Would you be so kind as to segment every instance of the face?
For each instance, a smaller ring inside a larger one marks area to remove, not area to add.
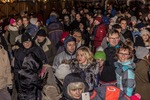
[[[96,20],[94,20],[94,25],[96,25],[100,24],[100,22]]]
[[[82,65],[87,64],[87,62],[88,62],[84,52],[82,50],[78,50],[77,52],[77,56],[76,57],[79,63],[80,64],[84,64]]]
[[[40,43],[44,41],[46,37],[42,36],[37,36],[37,41]]]
[[[82,39],[81,33],[79,32],[74,32],[73,37],[76,38],[76,43],[78,44]]]
[[[17,23],[18,26],[22,26],[22,20],[18,20]]]
[[[99,66],[102,66],[104,64],[104,60],[100,59],[95,60],[99,63]]]
[[[79,14],[76,14],[76,20],[79,21],[80,21],[81,17]]]
[[[30,23],[29,22],[27,18],[23,18],[23,25],[26,26]]]
[[[117,34],[111,34],[113,35],[110,34],[107,38],[108,43],[109,42],[111,47],[115,47],[117,44],[118,46],[118,44],[120,40],[119,34],[115,33]]]
[[[144,42],[147,42],[149,39],[149,35],[147,34],[142,34],[142,38]]]
[[[69,90],[69,96],[75,99],[79,100],[81,98],[82,94],[84,91],[83,84],[77,84],[79,85],[78,88],[74,88]]]
[[[32,42],[30,41],[27,41],[23,42],[23,44],[24,48],[28,49],[32,46]]]
[[[124,20],[122,20],[120,24],[122,28],[122,29],[126,29],[127,25],[127,22]]]
[[[116,55],[118,55],[118,59],[122,62],[127,62],[125,61],[129,60],[130,56],[129,51],[128,49],[120,49],[119,53]]]
[[[67,47],[66,48],[69,53],[73,53],[74,52],[76,47],[76,43],[73,41],[67,43]]]
[[[133,22],[132,20],[132,24],[134,27],[137,23],[138,22],[134,20]]]

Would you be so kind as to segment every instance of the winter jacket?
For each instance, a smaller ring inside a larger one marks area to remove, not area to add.
[[[149,95],[150,87],[150,83],[148,79],[148,75],[147,72],[150,65],[149,61],[148,60],[144,58],[144,59],[139,60],[141,61],[136,62],[135,74],[135,78],[136,84],[135,92],[140,94],[141,96],[141,100],[149,100],[150,96]]]
[[[117,67],[115,71],[116,73],[117,83],[117,87],[119,88],[126,93],[127,96],[131,96],[132,95],[135,88],[136,83],[135,82],[135,74],[133,69],[135,68],[135,64],[130,60],[129,61],[123,62],[118,61],[114,63],[115,65],[115,67]]]
[[[129,38],[133,43],[134,41],[133,36],[131,31],[126,29],[124,30],[122,30],[121,33],[124,37],[125,39]]]
[[[87,64],[88,65],[80,65],[76,59],[72,59],[71,61],[70,59],[70,64],[69,64],[71,72],[79,73],[86,81],[89,87],[89,91],[93,90],[95,86],[96,87],[97,87],[97,83],[98,79],[97,81],[97,75],[99,71],[99,67],[97,62],[95,61],[92,62]]]
[[[94,36],[94,45],[96,48],[100,46],[101,46],[102,41],[103,39],[106,35],[106,26],[104,24],[100,24],[95,31]]]
[[[40,93],[39,90],[39,89],[41,86],[40,80],[38,75],[39,75],[41,68],[42,68],[41,65],[47,63],[47,60],[45,54],[41,48],[35,44],[33,43],[31,47],[28,49],[26,49],[22,47],[15,51],[14,58],[15,56],[14,69],[14,76],[16,89],[18,94],[18,98],[20,98],[22,100],[37,100],[37,94],[35,93]]]
[[[7,86],[12,84],[12,77],[11,72],[11,68],[8,56],[6,49],[5,51],[2,45],[0,45],[0,89],[6,88]]]
[[[7,30],[8,34],[8,38],[7,38],[9,43],[12,45],[15,45],[15,38],[19,35],[18,28],[14,26],[10,25],[8,25],[8,32]]]
[[[52,44],[50,40],[46,37],[46,41],[45,39],[44,42],[42,46],[42,50],[44,51],[48,61],[48,64],[52,65],[53,63],[54,58],[56,54],[56,46],[55,48],[54,44]],[[40,46],[40,42],[39,44],[36,38],[35,43],[39,46]]]
[[[72,59],[76,57],[75,54],[76,53],[70,54],[65,50],[64,51],[55,56],[53,63],[53,68],[56,69],[57,69],[60,64],[61,64],[63,60],[68,60]]]
[[[68,74],[65,78],[63,84],[63,97],[59,100],[76,100],[78,99],[73,99],[72,96],[71,98],[67,92],[67,88],[70,83],[79,82],[83,82],[85,86],[84,92],[87,92],[88,91],[88,87],[85,81],[85,79],[84,79],[77,73],[70,73],[72,74]],[[80,98],[79,100],[81,100]]]

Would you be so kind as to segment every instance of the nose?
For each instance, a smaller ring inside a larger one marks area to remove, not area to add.
[[[76,91],[77,96],[78,95],[80,95],[80,90],[78,88]]]

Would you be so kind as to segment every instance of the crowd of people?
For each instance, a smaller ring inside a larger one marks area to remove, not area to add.
[[[7,18],[1,18],[0,21],[1,28],[0,33],[0,97],[1,100],[149,100],[150,82],[150,51],[149,53],[150,45],[150,5],[146,5],[144,4],[139,6],[135,5],[127,6],[127,9],[118,8],[113,4],[105,4],[106,8],[97,3],[89,3],[81,4],[79,3],[74,7],[67,9],[65,7],[59,15],[56,10],[51,12],[49,18],[45,20],[44,19],[41,14],[30,14],[25,11],[21,12],[20,15]]]

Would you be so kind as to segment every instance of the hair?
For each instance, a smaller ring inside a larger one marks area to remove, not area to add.
[[[114,34],[118,34],[119,37],[119,32],[115,29],[109,29],[107,33],[107,37],[109,37],[109,36]]]
[[[134,47],[134,44],[131,39],[128,38],[126,39],[124,44],[129,46],[133,51]]]
[[[121,29],[121,26],[119,24],[115,24],[111,27],[114,29]]]
[[[122,17],[124,18],[121,18],[119,23],[121,23],[123,20],[127,22],[126,18]]]
[[[80,29],[74,29],[71,34],[72,35],[76,32],[80,33],[82,36],[82,33]]]
[[[82,89],[83,87],[83,93],[85,89],[85,84],[82,82],[72,82],[74,83],[70,83],[67,87],[67,93],[70,97],[70,90],[77,89]]]
[[[145,29],[141,31],[141,35],[147,33],[145,34],[150,34],[150,32],[146,29]]]
[[[132,59],[133,57],[133,51],[131,47],[127,45],[123,44],[120,46],[121,47],[117,49],[116,54],[117,55],[120,51],[121,49],[126,50],[130,51],[129,52],[130,57],[127,59]],[[118,56],[117,57],[118,59]]]
[[[84,54],[90,63],[91,62],[93,61],[93,54],[89,48],[85,46],[80,47],[77,51],[78,52],[80,50],[84,52]]]
[[[29,21],[31,19],[29,17],[25,16],[24,17],[23,15],[22,20],[25,18]]]

